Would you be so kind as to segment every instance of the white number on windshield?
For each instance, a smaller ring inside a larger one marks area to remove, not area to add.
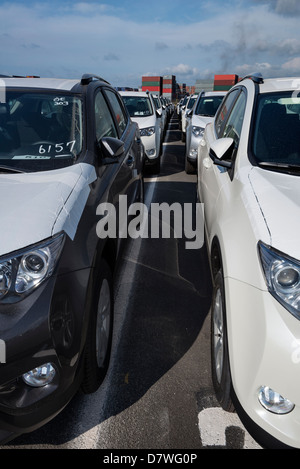
[[[77,142],[74,140],[71,141],[66,143],[49,144],[45,143],[40,145],[39,148],[39,154],[41,155],[53,152],[53,151],[58,155],[58,157],[61,152],[66,151],[72,152],[75,144]]]

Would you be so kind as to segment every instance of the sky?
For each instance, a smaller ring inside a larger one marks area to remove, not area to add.
[[[72,0],[16,0],[0,1],[0,74],[19,75],[37,75],[45,77],[80,78],[84,72],[102,76],[114,86],[141,87],[142,76],[175,75],[178,83],[195,84],[197,79],[213,79],[215,74],[235,74],[242,76],[258,71],[265,77],[300,76],[300,0],[114,0],[104,1],[92,0],[82,1]]]

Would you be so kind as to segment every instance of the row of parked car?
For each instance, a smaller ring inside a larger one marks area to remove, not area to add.
[[[299,241],[300,223],[300,180],[300,78],[265,79],[259,75],[253,75],[240,81],[224,95],[211,121],[207,123],[195,104],[186,116],[188,121],[186,140],[190,128],[192,137],[187,147],[186,159],[197,167],[197,189],[199,201],[203,203],[206,241],[213,282],[213,294],[211,310],[211,336],[212,374],[215,391],[221,405],[227,411],[238,410],[243,422],[257,440],[265,447],[300,448],[300,245]],[[196,100],[212,103],[212,97],[205,93]],[[196,132],[198,139],[193,139]]]
[[[149,93],[119,94],[104,78],[84,74],[80,80],[0,77],[0,191],[2,228],[0,241],[0,442],[9,441],[17,435],[38,428],[59,412],[80,388],[87,393],[96,391],[104,378],[110,358],[113,317],[113,273],[119,261],[124,240],[106,235],[105,222],[107,202],[118,209],[118,194],[127,195],[129,204],[143,199],[143,163],[158,173],[163,138],[168,118],[173,111],[172,105]],[[182,104],[181,117],[187,105],[185,133],[187,172],[197,170],[197,194],[204,207],[205,234],[213,282],[211,340],[212,374],[216,395],[225,410],[237,409],[245,425],[262,445],[300,448],[300,249],[299,245],[300,155],[300,78],[264,79],[258,75],[242,79],[225,94],[199,93],[192,105]]]
[[[132,120],[138,124],[141,134],[142,141],[145,148],[145,168],[151,173],[156,174],[160,172],[160,163],[161,159],[162,145],[165,135],[170,117],[174,110],[173,105],[168,99],[148,92],[128,91],[121,91],[120,93],[125,104],[128,110]]]
[[[179,120],[179,126],[181,133],[181,138],[184,143],[185,141],[185,170],[188,175],[196,172],[197,164],[198,147],[203,135],[206,125],[213,120],[217,110],[221,103],[226,92],[220,91],[201,91],[199,94],[187,95],[178,102],[176,110]]]

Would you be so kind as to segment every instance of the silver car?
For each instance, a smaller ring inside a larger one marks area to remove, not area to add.
[[[198,147],[203,135],[206,125],[212,121],[217,110],[226,94],[226,91],[210,92],[206,92],[202,91],[198,96],[197,100],[192,109],[187,113],[186,135],[185,158],[185,169],[186,173],[190,174],[195,172],[197,164],[197,159]]]

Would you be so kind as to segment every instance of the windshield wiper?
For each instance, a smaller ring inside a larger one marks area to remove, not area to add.
[[[295,172],[297,173],[300,172],[300,165],[294,164],[281,163],[269,162],[258,162],[259,166],[268,169],[276,170],[280,171]]]
[[[8,166],[2,165],[0,165],[0,173],[24,173],[25,171],[21,169]]]

